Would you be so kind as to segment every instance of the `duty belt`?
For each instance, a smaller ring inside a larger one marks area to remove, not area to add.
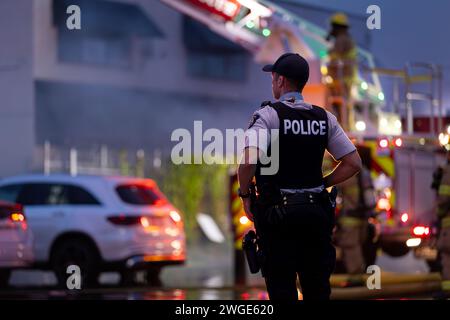
[[[317,204],[321,203],[322,199],[321,193],[303,192],[302,193],[288,194],[283,195],[283,200],[282,204],[285,205],[290,205],[309,204]]]

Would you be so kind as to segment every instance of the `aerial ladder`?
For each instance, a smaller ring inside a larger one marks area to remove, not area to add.
[[[343,105],[344,123],[350,115],[347,115],[345,108],[346,103],[345,98],[328,94],[331,79],[326,69],[330,67],[327,55],[330,44],[326,39],[327,32],[323,29],[303,18],[281,7],[270,1],[256,0],[160,0],[178,11],[206,25],[213,31],[231,41],[240,45],[252,53],[256,62],[261,63],[272,63],[284,52],[298,52],[307,59],[310,64],[310,81],[304,93],[309,101],[318,105],[331,106],[335,100],[341,100]],[[356,91],[354,99],[358,100],[362,97],[372,99],[378,108],[382,106],[382,102],[379,98],[382,93],[380,81],[377,73],[369,73],[363,81],[362,75],[358,75],[357,85],[364,82],[364,92]],[[370,68],[375,68],[374,60],[371,54],[362,48],[357,48],[359,63]],[[367,124],[369,119],[364,119]]]
[[[402,135],[402,129],[398,130],[401,113],[405,113],[407,134],[413,135],[413,114],[416,103],[420,101],[429,103],[431,107],[430,132],[435,133],[442,132],[442,73],[436,65],[421,63],[407,63],[403,70],[390,70],[376,67],[372,55],[361,47],[356,48],[358,56],[357,63],[358,74],[351,95],[352,103],[358,103],[365,108],[351,112],[345,107],[350,105],[349,98],[331,89],[333,83],[339,83],[346,67],[346,61],[329,61],[328,50],[331,45],[326,39],[327,31],[271,1],[261,0],[159,0],[174,9],[185,14],[209,27],[213,31],[231,41],[240,45],[252,53],[257,63],[272,63],[283,53],[290,51],[302,54],[310,64],[310,80],[305,93],[306,98],[313,103],[324,106],[337,115],[343,125],[347,123],[359,123],[359,126],[349,125],[346,130],[359,132],[362,127],[366,135],[387,134]],[[382,90],[380,76],[389,76],[394,78],[394,107],[386,109],[385,95]],[[428,86],[425,91],[416,91],[417,84],[422,84],[422,88]],[[331,109],[334,104],[342,105],[339,111]],[[403,85],[403,95],[399,90],[399,80]],[[404,96],[404,103],[400,103],[400,96]],[[386,119],[390,119],[390,123],[386,125]],[[391,133],[387,128],[394,128]],[[334,72],[328,72],[332,69],[338,70]]]

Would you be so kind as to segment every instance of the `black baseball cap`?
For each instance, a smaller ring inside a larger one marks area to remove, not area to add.
[[[275,72],[290,79],[302,81],[305,85],[309,78],[309,65],[307,61],[303,57],[298,54],[294,53],[285,53],[279,57],[275,63],[264,66],[262,70],[266,72]]]

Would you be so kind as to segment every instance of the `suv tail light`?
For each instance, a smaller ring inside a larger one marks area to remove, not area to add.
[[[23,212],[23,206],[18,204],[1,204],[0,207],[0,220],[4,219],[8,221],[9,220],[12,224],[9,226],[14,226],[17,224],[21,226],[24,230],[27,228],[26,218]]]
[[[10,218],[13,222],[25,222],[26,219],[24,214],[19,212],[13,212],[15,213],[11,213]]]

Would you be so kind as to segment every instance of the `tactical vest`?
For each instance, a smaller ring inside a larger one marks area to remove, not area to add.
[[[279,143],[279,162],[277,174],[271,175],[266,175],[262,174],[261,169],[270,165],[262,165],[259,161],[255,174],[257,186],[260,187],[266,183],[275,185],[281,189],[301,189],[318,187],[323,185],[322,163],[328,140],[328,118],[325,110],[314,105],[310,110],[294,108],[287,106],[284,103],[278,102],[269,105],[277,112],[279,120],[279,134],[278,139],[273,142]],[[267,153],[273,163],[275,154],[271,151],[277,149],[272,146],[273,141],[270,141]]]

